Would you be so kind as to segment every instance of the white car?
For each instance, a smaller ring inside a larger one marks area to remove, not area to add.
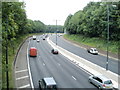
[[[96,48],[89,48],[91,49],[87,49],[88,53],[94,54],[98,55],[98,52]]]
[[[109,90],[107,89],[112,90],[113,89],[113,85],[111,80],[106,77],[102,75],[91,75],[89,78],[89,82],[93,84],[99,88],[100,89],[104,89],[107,90],[105,89]]]
[[[33,36],[33,40],[36,40],[36,36]]]
[[[38,42],[40,42],[39,38],[37,41]]]

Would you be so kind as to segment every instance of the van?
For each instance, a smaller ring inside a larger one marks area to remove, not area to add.
[[[36,58],[37,54],[37,49],[35,47],[31,47],[29,53],[30,56],[35,56]]]
[[[43,90],[50,90],[48,89],[53,90],[57,90],[57,85],[53,77],[48,77],[44,78],[40,80],[39,81],[39,88]]]

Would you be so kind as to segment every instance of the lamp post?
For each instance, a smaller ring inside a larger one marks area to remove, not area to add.
[[[7,17],[6,20],[7,18],[6,25],[7,25],[6,28],[6,78],[7,86],[7,90],[9,90],[9,78],[8,65],[8,15]]]
[[[108,53],[109,49],[109,19],[110,13],[109,8],[109,4],[107,4],[107,55],[106,66],[106,70],[108,70],[108,63],[109,55],[108,57],[109,51]],[[116,7],[116,5],[112,5],[110,6]]]
[[[107,55],[106,66],[106,70],[108,70],[108,59],[109,59],[108,55],[109,51],[108,53],[109,47],[109,5],[107,3]]]
[[[56,21],[56,46],[57,44],[57,19]]]

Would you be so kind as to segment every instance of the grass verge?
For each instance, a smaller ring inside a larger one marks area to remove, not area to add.
[[[105,40],[98,38],[92,38],[86,37],[79,35],[71,35],[67,34],[63,36],[65,37],[63,38],[67,38],[66,39],[74,41],[74,42],[86,45],[97,48],[102,50],[107,51],[107,44],[106,40]],[[118,54],[118,47],[119,43],[118,45],[119,41],[109,41],[109,52],[116,54]]]

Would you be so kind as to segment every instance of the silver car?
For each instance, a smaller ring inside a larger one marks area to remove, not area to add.
[[[99,88],[100,89],[111,89],[112,90],[113,89],[113,85],[111,80],[106,77],[102,75],[91,75],[89,78],[89,82],[93,84]]]

